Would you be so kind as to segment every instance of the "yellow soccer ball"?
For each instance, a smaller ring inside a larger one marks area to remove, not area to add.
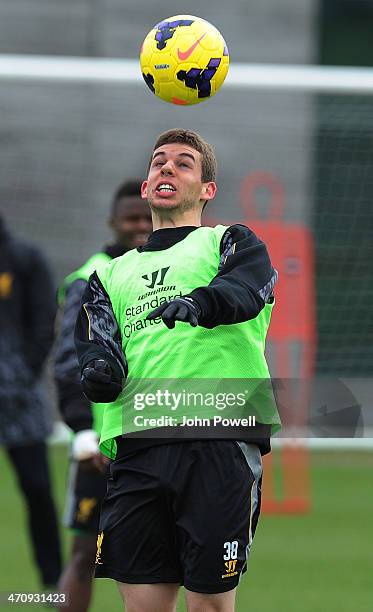
[[[187,105],[196,104],[211,98],[223,84],[229,69],[229,55],[227,46],[220,32],[211,24],[204,19],[188,15],[179,15],[162,20],[148,33],[141,47],[140,60],[143,77],[150,90],[164,101],[179,105]]]

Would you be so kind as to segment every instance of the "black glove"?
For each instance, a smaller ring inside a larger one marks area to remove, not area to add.
[[[190,323],[191,326],[196,327],[198,324],[198,319],[201,314],[201,309],[197,302],[190,297],[179,297],[163,304],[147,315],[146,319],[152,320],[161,316],[164,323],[170,329],[175,327],[175,320]]]
[[[113,402],[118,396],[122,390],[122,384],[114,380],[112,369],[108,363],[102,359],[97,359],[90,362],[83,370],[81,380],[83,391],[87,398],[92,401],[100,403]]]

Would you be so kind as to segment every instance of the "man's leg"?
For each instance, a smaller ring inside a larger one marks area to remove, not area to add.
[[[43,441],[26,446],[9,448],[8,453],[12,463],[17,473],[18,479],[27,504],[29,527],[35,555],[41,574],[42,581],[45,587],[56,586],[61,570],[61,558],[60,543],[57,518],[51,487],[48,465],[46,445]]]
[[[214,594],[208,594],[192,592],[186,589],[185,592],[187,608],[188,612],[234,612],[235,608],[235,603],[236,589],[233,589],[227,592]]]
[[[74,534],[73,538],[71,555],[68,564],[63,573],[58,586],[59,591],[66,593],[68,605],[60,608],[65,612],[86,612],[89,608],[93,587],[93,578],[95,565],[97,536],[99,528],[100,507],[106,491],[107,474],[100,472],[90,460],[78,462],[73,461],[71,465],[66,500],[66,507],[64,521],[66,526],[72,529]]]
[[[117,582],[118,587],[123,599],[126,612],[176,612],[177,599],[179,587],[179,584],[167,584],[163,583],[153,584],[132,584]]]
[[[96,536],[92,535],[75,535],[73,539],[71,558],[61,577],[58,587],[59,591],[67,594],[68,605],[60,609],[66,612],[85,612],[88,610],[91,598],[93,577],[95,563],[96,547]]]
[[[260,452],[257,446],[226,440],[212,441],[193,441],[188,449],[186,445],[180,457],[174,452],[173,460],[175,467],[173,471],[171,460],[169,466],[170,478],[177,492],[174,505],[183,581],[185,586],[188,612],[233,612],[235,603],[235,591],[242,574],[246,569],[246,564],[259,514],[260,504],[260,480],[262,472]]]
[[[176,608],[177,593],[181,580],[181,570],[176,548],[177,544],[170,500],[165,490],[160,463],[163,459],[160,447],[155,446],[121,459],[120,457],[111,464],[107,493],[102,504],[96,561],[96,578],[113,578],[117,583],[126,607],[126,612],[174,612]]]

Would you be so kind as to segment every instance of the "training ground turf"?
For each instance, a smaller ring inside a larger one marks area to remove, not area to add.
[[[309,514],[304,516],[276,516],[262,515],[255,538],[248,570],[239,586],[236,610],[242,612],[370,612],[373,608],[373,452],[313,451],[311,456],[312,508]],[[0,450],[0,591],[38,592],[39,586],[26,539],[24,509],[4,453]],[[119,596],[112,580],[96,580],[95,597],[92,612],[123,610]],[[51,456],[55,488],[60,514],[63,504],[66,473],[66,446],[51,447]],[[26,612],[27,608],[35,612],[44,608],[12,605],[2,608]],[[68,547],[68,535],[65,530],[65,552]],[[186,610],[181,600],[178,611]]]

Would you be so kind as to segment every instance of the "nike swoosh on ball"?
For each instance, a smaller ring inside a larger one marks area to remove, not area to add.
[[[178,56],[178,58],[182,61],[188,59],[188,58],[197,46],[202,39],[206,34],[206,31],[190,48],[185,51],[184,52],[179,49],[177,50]]]

